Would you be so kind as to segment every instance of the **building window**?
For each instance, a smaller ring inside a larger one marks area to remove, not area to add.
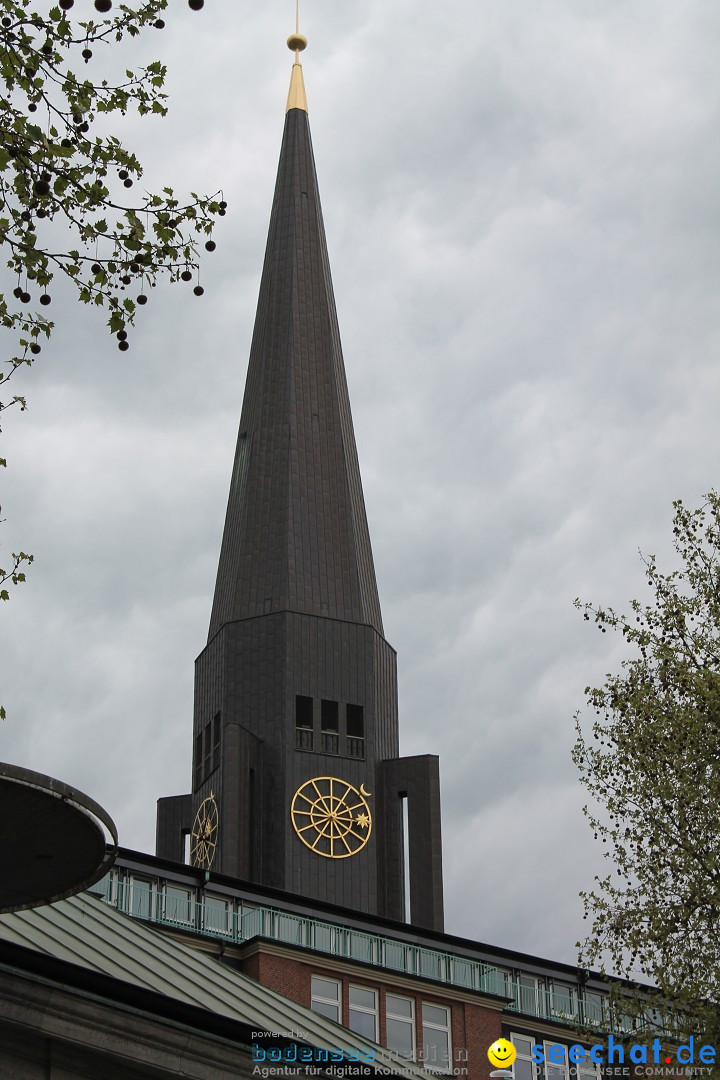
[[[132,877],[130,881],[130,896],[129,913],[137,918],[148,919],[152,918],[152,881],[139,878]]]
[[[377,993],[373,990],[351,985],[349,989],[349,1029],[369,1040],[376,1042],[378,1037]]]
[[[399,1055],[414,1061],[416,1044],[415,1031],[415,1016],[413,999],[386,994],[386,1003],[387,1047]]]
[[[314,929],[314,948],[319,952],[339,953],[341,950],[340,938],[344,931],[339,927],[332,926],[327,924],[317,923]]]
[[[584,991],[584,999],[582,1003],[584,1016],[582,1018],[584,1023],[592,1025],[602,1025],[606,1019],[604,1006],[605,1002],[604,995],[599,992],[587,990]]]
[[[532,1059],[532,1053],[533,1039],[512,1032],[510,1038],[516,1050],[517,1055],[512,1067],[514,1080],[536,1080],[537,1076],[537,1069],[535,1064]]]
[[[626,1033],[634,1031],[639,1025],[639,1019],[632,1014],[622,1011],[616,1003],[610,1010],[610,1021],[618,1031]]]
[[[308,750],[313,750],[313,699],[306,696],[296,695],[296,704],[295,721],[296,739],[295,744],[297,749]]]
[[[540,989],[539,980],[533,976],[523,974],[519,974],[517,979],[518,1007],[520,1012],[534,1016],[542,1015],[539,1008],[539,999]]]
[[[446,966],[449,973],[449,981],[459,986],[464,986],[470,988],[475,988],[476,964],[469,960],[463,960],[456,957],[446,959]],[[485,978],[486,986],[489,985],[490,974],[489,971]],[[407,805],[406,800],[403,800],[403,808]]]
[[[568,1080],[568,1050],[567,1046],[547,1041],[542,1045],[544,1046],[545,1068],[545,1076],[546,1080]]]
[[[348,704],[346,708],[347,730],[347,750],[348,756],[359,757],[365,757],[364,711],[363,706],[351,704]]]
[[[327,732],[332,732],[337,733],[339,729],[339,715],[338,702],[324,699],[321,702],[321,730]]]
[[[339,738],[339,715],[338,702],[324,699],[321,702],[321,748],[323,753],[335,754],[339,752],[338,742]]]
[[[311,1006],[312,1010],[338,1023],[341,1023],[341,982],[313,975],[311,981]]]
[[[553,1018],[557,1017],[570,1020],[576,1020],[578,1016],[576,987],[570,984],[552,980],[551,985],[551,1009]]]
[[[203,927],[206,932],[223,935],[229,935],[232,931],[232,903],[222,898],[205,894],[203,901]]]
[[[296,727],[307,728],[313,729],[313,698],[297,694],[296,699]]]
[[[303,943],[303,919],[296,916],[276,911],[273,915],[273,937],[277,940],[293,944],[300,945]]]
[[[191,892],[187,889],[167,884],[165,888],[163,916],[166,921],[182,925],[191,925],[193,921],[193,901]]]
[[[443,1072],[450,1072],[452,1052],[450,1026],[450,1009],[440,1006],[423,1002],[422,1007],[423,1041],[423,1064],[427,1069]]]

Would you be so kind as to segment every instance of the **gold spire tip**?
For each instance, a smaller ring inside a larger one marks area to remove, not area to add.
[[[296,3],[296,30],[287,40],[287,46],[296,54],[292,70],[291,80],[286,112],[292,109],[300,109],[307,112],[308,108],[304,84],[302,67],[300,61],[300,53],[308,46],[307,38],[299,32],[299,17],[298,13],[299,3]]]
[[[308,113],[308,106],[304,83],[302,66],[297,59],[293,65],[289,92],[287,102],[286,113],[293,109],[300,109]]]

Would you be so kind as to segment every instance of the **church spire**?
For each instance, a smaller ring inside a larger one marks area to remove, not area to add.
[[[284,610],[370,625],[382,635],[381,615],[365,510],[316,175],[299,54],[307,41],[298,31],[287,40],[295,59],[248,371],[248,375],[210,627],[210,638],[226,623]]]
[[[405,917],[404,805],[407,809],[409,907],[412,922],[442,931],[442,871],[438,758],[399,758],[396,654],[384,638],[312,150],[299,54],[306,41],[298,32],[288,42],[296,54],[266,250],[208,640],[196,663],[192,794],[163,799],[158,803],[157,854],[181,860],[185,833],[193,836],[193,865],[394,920]]]

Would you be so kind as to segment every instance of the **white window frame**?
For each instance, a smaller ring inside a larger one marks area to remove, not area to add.
[[[154,879],[131,875],[129,879],[129,900],[127,911],[131,916],[151,920],[155,920],[156,904],[156,884]],[[143,915],[137,914],[134,909],[135,890],[136,886],[142,886],[142,895],[149,895],[149,910],[147,916]]]
[[[607,1019],[607,1010],[608,998],[600,990],[584,988],[582,1000],[583,1012],[583,1021],[585,1025],[592,1023],[602,1025]],[[592,1020],[589,1016],[588,1001],[588,993],[594,998],[598,998],[600,1003],[600,1014],[599,1019],[593,1016]]]
[[[342,985],[339,980],[329,979],[323,975],[311,975],[311,1010],[316,1001],[321,1004],[327,1005],[336,1008],[337,1012],[337,1017],[336,1022],[342,1025]],[[314,985],[316,979],[331,983],[337,987],[337,998],[333,1000],[315,992]],[[324,1012],[318,1014],[324,1016]]]
[[[520,1060],[528,1062],[530,1066],[532,1080],[537,1080],[538,1074],[537,1064],[533,1060],[531,1054],[534,1041],[533,1037],[529,1035],[515,1032],[511,1032],[510,1039],[516,1049],[516,1060]],[[531,1050],[529,1054],[521,1053],[517,1048],[516,1039],[521,1039],[530,1043]],[[512,1069],[513,1077],[515,1077],[515,1065],[513,1061]]]
[[[233,921],[233,904],[232,899],[218,894],[204,893],[202,903],[202,912],[203,928],[210,933],[228,936],[232,935]],[[210,910],[208,906],[208,902],[213,902],[219,905],[224,904],[226,914],[225,925],[221,927],[209,925],[208,915]]]
[[[170,881],[166,882],[162,891],[162,907],[163,919],[173,923],[173,925],[186,926],[194,926],[194,905],[195,899],[193,890],[187,886]],[[170,909],[171,903],[175,898],[168,895],[168,890],[173,890],[184,893],[186,897],[187,907],[187,917],[181,917]]]
[[[544,988],[542,984],[542,980],[538,977],[525,972],[518,972],[516,982],[518,993],[518,1007],[520,1012],[526,1015],[531,1015],[537,1017],[541,1016],[540,1001],[540,995]],[[531,998],[534,1003],[534,1008],[528,1013],[525,1007],[527,998]],[[521,984],[521,979],[532,980],[532,986],[525,986]]]
[[[340,927],[325,923],[316,925],[310,927],[312,947],[319,951],[334,954],[340,951],[340,943],[342,932]]]
[[[450,1007],[433,1001],[422,1001],[422,1017],[423,1059],[421,1063],[426,1070],[443,1074],[452,1074],[453,1066],[452,1027],[452,1011]],[[446,1066],[428,1062],[425,1056],[425,1028],[447,1033],[448,1039],[448,1061]],[[425,1006],[444,1010],[447,1018],[447,1025],[441,1025],[425,1019]]]
[[[579,1019],[577,987],[572,984],[559,980],[550,982],[550,1006],[553,1017],[559,1016],[560,1018],[576,1021]],[[556,1007],[556,994],[561,997],[570,999],[570,1012],[564,1011],[560,1008]]]
[[[568,1057],[568,1045],[551,1040],[543,1040],[544,1058],[544,1068],[546,1080],[569,1080],[569,1075],[568,1068],[569,1064]],[[549,1048],[559,1046],[564,1052],[564,1063],[559,1064],[549,1059],[548,1052]]]
[[[389,1049],[394,1053],[400,1054],[403,1058],[406,1056],[399,1051],[390,1047],[387,1037],[387,1021],[392,1020],[410,1026],[411,1032],[411,1055],[407,1060],[416,1061],[417,1051],[416,1018],[415,999],[402,995],[386,992],[386,1006],[385,1010],[386,1018],[386,1043]],[[392,998],[408,1002],[410,1005],[410,1016],[405,1016],[392,1012],[388,1002]]]
[[[348,1018],[348,1028],[354,1031],[351,1023],[352,1013],[354,1012],[372,1016],[374,1021],[374,1033],[372,1037],[372,1041],[377,1043],[379,1038],[378,994],[377,990],[357,984],[350,984],[348,992],[349,1007]],[[374,1007],[370,1008],[353,1004],[351,1000],[352,990],[359,990],[363,992],[372,994],[374,1002]]]

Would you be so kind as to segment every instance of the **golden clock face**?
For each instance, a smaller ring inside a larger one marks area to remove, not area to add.
[[[210,869],[214,859],[217,841],[219,820],[217,803],[212,793],[200,805],[194,820],[191,833],[190,861],[192,865],[206,869]]]
[[[347,858],[358,853],[368,842],[372,829],[372,818],[367,799],[371,793],[365,791],[363,784],[359,790],[346,781],[331,777],[319,777],[306,781],[295,793],[291,806],[291,818],[293,826],[300,840],[316,854],[333,859]]]

